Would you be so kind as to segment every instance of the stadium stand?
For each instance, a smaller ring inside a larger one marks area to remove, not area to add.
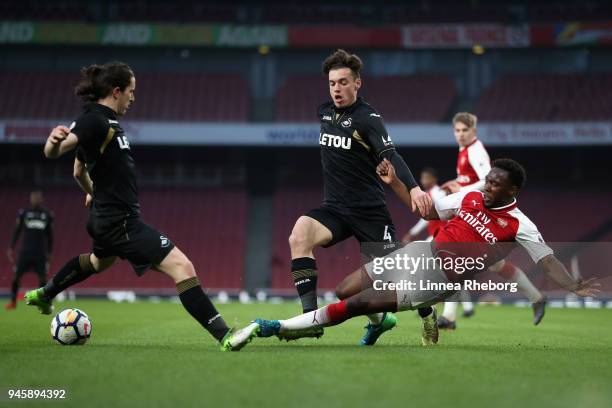
[[[382,114],[386,122],[437,122],[443,120],[455,99],[456,91],[452,78],[441,75],[415,75],[398,77],[393,76],[364,78],[360,94]],[[330,99],[325,79],[321,76],[296,76],[287,78],[280,88],[277,95],[277,121],[302,122],[311,122],[317,120],[315,107]]]
[[[201,280],[207,288],[229,289],[242,287],[246,241],[245,233],[247,210],[247,193],[241,189],[146,189],[140,194],[144,219],[169,237],[192,261]],[[53,211],[55,218],[54,250],[50,269],[53,273],[59,269],[65,261],[80,253],[91,251],[91,240],[86,231],[87,212],[83,205],[84,196],[74,188],[45,190],[45,206]],[[142,278],[137,277],[127,262],[120,262],[109,270],[82,283],[78,288],[92,288],[151,289],[168,288],[170,293],[174,293],[174,285],[167,277],[151,270]],[[0,218],[0,231],[6,232],[0,239],[3,248],[8,248],[10,240],[10,233],[13,229],[17,210],[27,204],[28,190],[18,188],[2,189],[0,204],[0,212],[8,216]],[[0,287],[9,287],[12,276],[8,262],[2,261],[3,272],[0,276]],[[23,285],[33,287],[37,281],[34,274],[26,274]]]
[[[474,112],[483,120],[492,121],[511,121],[515,120],[530,121],[569,121],[608,120],[612,115],[612,101],[609,97],[612,93],[612,75],[585,75],[573,74],[559,75],[510,75],[502,77],[482,93]]]
[[[223,75],[211,75],[187,73],[144,73],[137,75],[137,84],[136,99],[147,100],[146,104],[135,104],[130,113],[130,119],[139,120],[174,121],[199,121],[216,122],[221,121],[244,122],[248,120],[249,90],[247,82],[239,76]],[[19,72],[1,71],[0,76],[0,87],[16,98],[3,98],[0,102],[0,118],[22,119],[41,118],[69,118],[79,111],[79,100],[71,93],[79,79],[78,73],[48,72]],[[37,94],[37,98],[30,97]]]
[[[497,2],[490,3],[465,0],[459,1],[440,1],[380,2],[369,0],[354,4],[332,3],[320,0],[303,4],[293,1],[272,1],[260,6],[249,5],[246,1],[207,4],[195,1],[183,1],[179,3],[156,1],[98,1],[84,2],[76,0],[57,2],[47,2],[39,0],[6,0],[0,3],[0,15],[12,20],[68,20],[78,16],[81,21],[224,22],[232,23],[308,24],[323,24],[335,20],[340,15],[344,24],[402,23],[502,22],[513,23],[528,21],[542,22],[575,21],[598,21],[604,13],[610,13],[610,5],[603,0],[554,2],[542,0],[526,2],[518,0],[504,4]]]

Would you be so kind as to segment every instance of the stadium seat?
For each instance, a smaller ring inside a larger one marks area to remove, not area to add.
[[[247,204],[247,193],[240,189],[147,189],[140,191],[143,219],[168,237],[192,260],[203,286],[213,289],[238,289],[242,287],[246,241],[245,237]],[[45,192],[45,206],[53,211],[55,218],[53,258],[50,267],[51,274],[58,270],[67,260],[79,254],[91,251],[91,240],[86,231],[87,212],[83,205],[84,196],[75,189],[53,189]],[[91,290],[120,289],[157,291],[161,289],[170,294],[174,293],[174,283],[167,277],[151,270],[142,278],[137,277],[127,262],[119,262],[108,270],[87,280],[75,287]],[[10,236],[18,209],[27,204],[28,190],[15,188],[1,190],[0,210],[5,216],[0,219],[0,230],[5,232],[0,239],[4,249],[9,246]],[[13,275],[8,264],[4,261],[0,277],[0,287],[9,287]],[[33,287],[38,284],[34,274],[26,274],[23,282],[25,287]]]
[[[244,122],[248,120],[249,100],[249,88],[246,80],[238,76],[228,75],[214,75],[187,73],[144,73],[137,73],[136,101],[129,111],[129,118],[133,120],[168,121],[231,122]],[[74,95],[74,89],[79,79],[78,73],[0,71],[0,87],[15,98],[4,98],[0,102],[0,118],[21,119],[72,119],[79,110],[82,103]],[[30,95],[38,95],[31,99]]]
[[[608,120],[612,115],[612,103],[609,96],[612,92],[612,75],[586,75],[572,74],[560,75],[509,75],[500,78],[484,91],[477,104],[475,112],[484,121],[589,121]]]
[[[441,75],[396,76],[364,78],[360,94],[369,103],[382,114],[386,122],[438,122],[444,119],[456,96],[456,91],[452,78]],[[286,122],[317,122],[317,107],[330,99],[325,78],[321,76],[294,76],[287,78],[278,90],[277,99],[277,121]],[[296,99],[296,94],[301,96]]]

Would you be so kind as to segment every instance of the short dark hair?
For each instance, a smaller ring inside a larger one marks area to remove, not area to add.
[[[505,158],[501,158],[493,161],[492,166],[493,167],[501,169],[507,172],[509,176],[511,183],[519,189],[522,189],[526,181],[526,172],[523,166],[517,162],[511,159]]]
[[[428,173],[437,179],[438,178],[438,174],[437,170],[432,167],[426,167],[421,170],[421,173]]]
[[[328,75],[331,70],[342,68],[349,68],[352,73],[354,78],[360,78],[361,71],[363,67],[363,63],[361,59],[355,54],[350,54],[346,51],[342,49],[339,49],[325,59],[322,66],[324,74]]]
[[[80,97],[83,101],[89,102],[93,102],[106,97],[111,94],[112,90],[118,86],[122,92],[130,84],[131,78],[135,76],[132,70],[127,64],[121,62],[109,62],[102,65],[95,64],[81,68],[81,79],[75,90],[75,94]]]

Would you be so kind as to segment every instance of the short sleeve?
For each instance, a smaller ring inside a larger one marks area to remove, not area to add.
[[[375,112],[370,112],[360,125],[358,130],[360,134],[364,139],[368,145],[372,147],[374,153],[380,157],[382,153],[396,149],[384,125],[381,115]]]
[[[516,242],[520,244],[528,253],[534,262],[537,263],[543,258],[554,253],[554,252],[545,242],[541,234],[534,223],[521,212],[519,217],[517,217],[519,221],[519,225],[516,238]]]
[[[90,114],[85,114],[80,117],[74,122],[72,124],[70,128],[72,133],[76,135],[78,139],[78,144],[86,149],[90,149],[92,148],[97,149],[104,141],[111,125],[102,116]]]

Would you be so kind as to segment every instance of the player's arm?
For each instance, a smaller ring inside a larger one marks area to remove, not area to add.
[[[404,204],[409,208],[413,208],[413,198],[403,182],[397,177],[394,166],[385,158],[377,167],[377,173],[383,182],[389,185]],[[421,214],[421,217],[426,220],[451,219],[452,215],[447,216],[446,212],[440,217],[437,203],[433,203],[429,209],[425,214]],[[442,208],[446,209],[460,204],[462,198],[466,194],[458,193],[457,195],[453,194],[448,196],[442,197],[439,201],[446,203]],[[431,197],[425,193],[428,198],[430,203],[432,202]],[[461,197],[456,197],[460,195]]]
[[[75,148],[78,142],[78,138],[75,134],[71,133],[69,128],[60,124],[52,130],[44,146],[44,153],[46,158],[57,158],[61,156],[65,153]]]
[[[73,169],[73,176],[75,180],[80,187],[85,193],[89,195],[93,195],[93,183],[86,168],[84,163],[77,156],[75,159]]]
[[[7,257],[12,264],[14,261],[14,250],[24,225],[24,214],[21,210],[17,218],[15,227],[12,235],[10,247],[7,250]]]
[[[430,196],[421,190],[408,166],[400,154],[396,150],[379,115],[375,113],[370,113],[360,124],[360,130],[378,158],[388,162],[395,168],[395,173],[401,184],[393,187],[394,191],[402,201],[406,202],[403,196],[407,193],[411,196],[409,208],[414,212],[418,211],[423,217],[430,211],[432,204]]]
[[[580,296],[595,296],[599,291],[600,284],[595,282],[595,278],[584,280],[581,279],[577,280],[572,277],[565,267],[553,254],[549,254],[537,262],[538,267],[540,267],[549,278],[556,282],[559,286]]]
[[[428,222],[428,221],[424,219],[420,219],[403,237],[402,239],[402,243],[408,243],[413,241],[421,232],[427,228]]]
[[[554,251],[546,243],[534,223],[529,220],[526,216],[522,215],[519,219],[519,226],[516,238],[517,243],[523,246],[535,263],[543,270],[546,275],[554,281],[561,287],[574,293],[580,296],[592,296],[599,292],[599,283],[594,282],[595,279],[583,280],[577,280],[572,277],[564,266],[554,255]]]

